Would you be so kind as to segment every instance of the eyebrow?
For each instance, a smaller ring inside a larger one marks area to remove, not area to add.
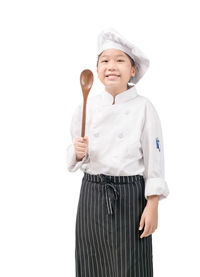
[[[120,56],[125,57],[125,56],[121,54],[119,55],[114,55],[115,57],[119,57]],[[109,57],[109,55],[104,55],[99,58]]]

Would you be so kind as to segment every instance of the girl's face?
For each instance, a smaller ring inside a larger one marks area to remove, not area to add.
[[[135,76],[136,70],[136,68],[132,66],[131,62],[129,58],[123,51],[116,49],[107,49],[102,52],[99,58],[98,66],[97,67],[97,71],[98,77],[103,84],[104,84],[106,91],[110,92],[111,94],[115,95],[126,90],[127,90],[127,85],[130,78]]]

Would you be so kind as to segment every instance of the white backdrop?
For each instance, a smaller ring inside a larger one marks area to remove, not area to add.
[[[199,95],[200,91],[199,78],[200,50],[199,31],[199,16],[198,1],[161,1],[157,0],[147,1],[88,1],[47,1],[43,0],[25,1],[2,0],[0,4],[0,104],[0,216],[0,277],[7,277],[36,277],[54,277],[75,276],[75,262],[74,258],[75,240],[75,220],[81,182],[83,173],[79,171],[73,173],[67,172],[65,152],[67,147],[71,142],[70,129],[71,116],[78,102],[82,101],[82,94],[79,80],[81,71],[86,68],[91,69],[95,75],[95,80],[90,95],[98,93],[103,89],[96,75],[96,62],[97,36],[104,28],[113,27],[135,44],[147,55],[151,63],[149,70],[137,85],[138,93],[149,98],[157,110],[161,120],[164,139],[165,163],[165,175],[171,194],[159,204],[159,217],[158,228],[153,234],[154,277],[183,276],[200,276],[199,261],[199,185],[199,144],[200,136],[197,122],[199,115]]]

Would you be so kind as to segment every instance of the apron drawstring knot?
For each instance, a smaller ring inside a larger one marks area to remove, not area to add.
[[[110,186],[114,192],[115,198],[116,199],[117,199],[119,194],[118,190],[116,188],[112,182],[110,180],[106,179],[106,177],[102,174],[100,174],[101,183],[105,185],[104,187],[105,189],[105,194],[106,202],[108,213],[109,214],[113,214],[111,202],[111,199],[108,192]]]

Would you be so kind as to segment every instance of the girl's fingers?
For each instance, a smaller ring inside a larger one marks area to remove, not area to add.
[[[81,142],[83,141],[78,141],[75,143],[82,145],[86,144],[86,142],[85,141]]]
[[[77,153],[86,153],[86,150],[84,149],[76,149],[78,148],[75,149]]]
[[[139,230],[143,229],[145,221],[144,215],[143,217],[142,215],[139,226]]]
[[[86,147],[87,145],[87,143],[83,142],[84,143],[78,142],[77,142],[74,144],[78,147]]]
[[[150,233],[150,227],[146,225],[145,226],[144,230],[140,237],[141,238],[149,235]]]
[[[76,145],[76,149],[84,150],[86,147],[81,145],[82,146]]]
[[[83,151],[78,151],[76,152],[78,155],[82,155],[86,153]]]

